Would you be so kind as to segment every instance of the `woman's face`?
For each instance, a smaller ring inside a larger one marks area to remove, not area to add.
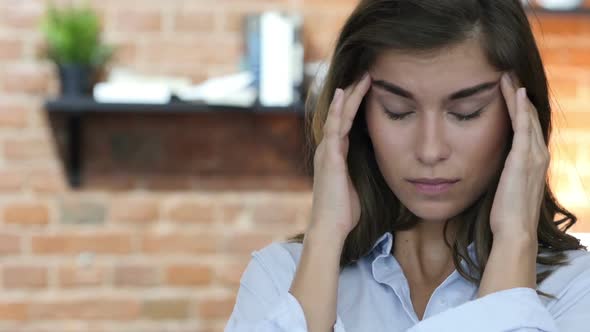
[[[504,161],[504,150],[509,138],[511,127],[509,116],[499,83],[501,74],[487,62],[482,49],[477,40],[470,40],[427,56],[389,51],[381,53],[369,70],[373,82],[366,98],[366,121],[380,171],[393,192],[404,205],[417,216],[426,221],[442,222],[460,213],[477,199],[484,191]],[[431,179],[440,178],[458,181],[444,189],[415,185],[411,180],[421,178]],[[405,115],[398,119],[393,115],[388,117],[388,112]]]

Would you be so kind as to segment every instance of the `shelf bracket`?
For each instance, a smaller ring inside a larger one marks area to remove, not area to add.
[[[73,113],[68,115],[67,120],[67,140],[66,144],[67,148],[67,162],[66,162],[68,181],[72,187],[80,187],[82,183],[82,160],[81,156],[82,138],[82,114],[78,113]]]

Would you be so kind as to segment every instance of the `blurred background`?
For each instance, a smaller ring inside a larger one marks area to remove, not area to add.
[[[222,331],[234,305],[239,279],[253,251],[304,230],[311,205],[311,178],[305,167],[302,102],[321,77],[340,27],[357,2],[352,0],[135,0],[54,1],[54,7],[41,0],[0,0],[0,293],[0,331],[142,331]],[[568,231],[590,243],[590,2],[554,1],[538,1],[543,7],[529,13],[546,66],[553,95],[554,115],[551,179],[560,202],[578,216],[579,223]]]

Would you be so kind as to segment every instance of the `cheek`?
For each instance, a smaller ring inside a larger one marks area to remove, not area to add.
[[[405,177],[409,176],[408,171],[408,165],[412,164],[411,158],[413,155],[409,144],[404,136],[393,130],[388,126],[386,121],[381,121],[380,123],[376,123],[371,136],[376,164],[383,178],[393,192],[399,196],[403,180]]]
[[[399,173],[395,170],[402,168],[400,164],[402,159],[399,156],[409,155],[403,151],[407,145],[407,136],[401,135],[399,129],[392,129],[391,120],[382,114],[382,110],[367,103],[366,114],[366,119],[368,134],[372,144],[376,160],[382,174]],[[393,158],[393,156],[398,156],[398,158]]]
[[[510,131],[510,119],[505,116],[505,110],[501,109],[490,109],[488,117],[480,119],[479,123],[468,130],[462,131],[460,135],[456,135],[453,139],[455,146],[461,146],[461,152],[456,151],[464,159],[460,162],[471,170],[472,175],[478,175],[486,177],[492,175],[501,166],[504,159],[504,153]],[[469,145],[464,143],[469,141]]]

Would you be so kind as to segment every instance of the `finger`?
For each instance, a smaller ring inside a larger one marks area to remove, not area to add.
[[[522,162],[527,162],[530,151],[532,135],[532,125],[530,119],[529,113],[526,109],[527,105],[526,100],[526,88],[521,88],[517,90],[516,97],[515,120],[513,144],[513,148],[520,156],[518,159]]]
[[[543,136],[542,131],[540,124],[539,115],[537,109],[528,96],[527,96],[526,100],[528,105],[527,110],[531,112],[534,118],[532,123],[534,127],[534,129],[540,136],[540,137],[544,139],[541,141],[545,141]],[[515,90],[519,88],[522,84],[521,85],[520,81],[512,71],[509,75],[511,83],[512,81],[514,86]]]
[[[351,84],[344,89],[343,88],[342,100],[342,104],[345,105],[350,96],[359,84],[361,84],[363,81],[364,75],[361,79]]]
[[[527,108],[528,116],[532,128],[531,133],[531,142],[529,158],[533,162],[532,166],[536,169],[543,173],[542,175],[544,180],[547,169],[549,161],[549,153],[544,141],[540,127],[538,123],[538,118],[535,114],[534,115],[535,111],[530,101]]]
[[[529,105],[528,110],[529,108],[532,117],[532,121],[535,132],[538,137],[541,144],[539,145],[546,147],[547,145],[545,141],[545,140],[540,122],[539,114],[537,109],[531,101],[527,97],[527,101]]]
[[[328,113],[324,127],[324,132],[325,136],[337,136],[339,133],[341,115],[340,115],[342,108],[343,93],[342,89],[336,89],[335,93],[329,108]]]
[[[536,108],[529,99],[527,99],[528,107],[528,109],[532,118],[533,129],[540,139],[542,143],[542,145],[546,145],[542,142],[544,142],[544,138],[543,133],[541,126],[538,112]]]
[[[523,102],[526,106],[525,108],[528,114],[528,117],[532,128],[531,133],[531,140],[530,155],[531,161],[537,162],[541,162],[544,167],[542,168],[534,168],[539,171],[537,181],[529,182],[529,192],[536,193],[536,198],[538,203],[535,211],[535,222],[538,221],[540,207],[544,198],[546,177],[549,158],[549,154],[546,145],[545,145],[537,110],[533,104],[525,93]]]
[[[534,138],[541,138],[541,142],[544,142],[544,138],[543,136],[537,109],[528,97],[526,95],[526,102],[528,106],[526,109],[533,117],[532,125],[535,132],[539,137]],[[519,88],[523,86],[517,76],[514,72],[508,73],[509,81],[514,89],[514,91],[518,90]],[[540,144],[541,147],[546,144]]]
[[[513,88],[516,90],[524,85],[522,83],[516,74],[512,71],[507,73],[509,78],[509,80],[512,84]]]
[[[511,121],[513,130],[515,130],[516,124],[516,89],[514,89],[513,85],[509,78],[507,73],[503,73],[501,81],[501,90],[505,100],[507,107],[508,112],[510,116]]]
[[[527,100],[528,107],[527,108],[532,128],[533,147],[536,151],[536,155],[544,157],[547,153],[543,151],[547,149],[544,139],[537,112],[533,105]]]
[[[528,114],[531,128],[533,141],[537,143],[541,143],[538,145],[540,146],[544,145],[540,142],[544,141],[540,124],[537,111],[535,107],[532,103],[528,97],[525,90],[524,98],[523,103],[523,110]],[[541,141],[538,139],[541,138]]]
[[[545,148],[544,141],[540,128],[536,128],[539,126],[536,122],[538,122],[538,118],[534,115],[534,111],[529,106],[527,111],[529,115],[529,120],[531,124],[532,129],[531,138],[531,149],[534,157],[542,157],[546,156],[543,150]]]
[[[351,84],[345,89],[344,90],[343,99],[346,104],[346,101],[351,95],[354,91],[358,85],[362,84],[363,81],[367,73],[365,73],[360,79]]]
[[[509,73],[504,73],[501,82],[501,89],[505,99],[510,116],[514,133],[513,144],[513,148],[524,154],[522,160],[528,160],[528,156],[531,150],[530,148],[532,137],[532,122],[530,119],[530,112],[528,109],[528,98],[526,98],[526,90],[521,98],[519,91],[524,89],[517,88],[514,76]],[[524,101],[520,99],[524,97]]]
[[[526,102],[528,106],[526,108],[527,112],[532,116],[531,123],[533,127],[532,138],[531,142],[533,145],[530,150],[534,150],[535,156],[543,155],[548,157],[547,144],[546,146],[545,141],[541,127],[537,109],[536,108],[528,97],[527,95]],[[522,84],[514,72],[505,73],[508,77],[508,81],[515,91],[522,86]]]
[[[371,81],[370,75],[367,72],[363,78],[354,88],[351,92],[348,98],[344,100],[342,119],[340,131],[341,136],[344,136],[348,134],[352,126],[360,105],[364,97],[369,89]]]
[[[531,148],[532,157],[535,161],[549,164],[548,163],[550,157],[541,126],[538,112],[535,106],[527,96],[525,100],[527,113],[529,114],[530,122],[532,127]]]

